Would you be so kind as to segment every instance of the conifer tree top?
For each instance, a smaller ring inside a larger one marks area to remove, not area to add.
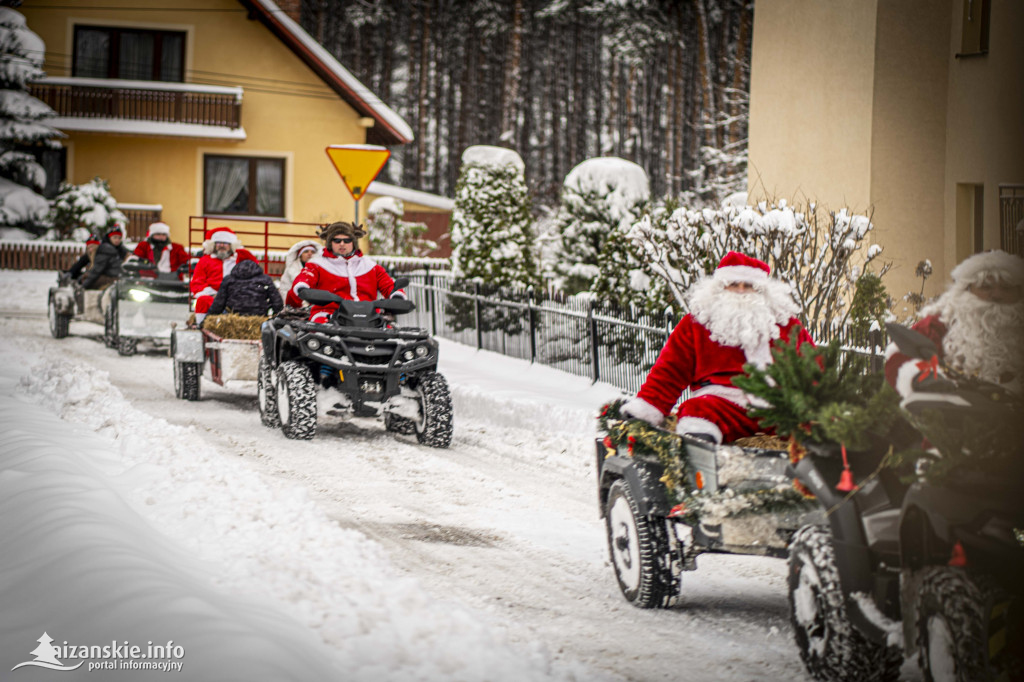
[[[525,165],[520,155],[513,150],[489,145],[478,145],[468,147],[462,154],[462,163],[467,166],[472,166],[484,168],[499,168],[512,167],[519,171],[525,171]]]

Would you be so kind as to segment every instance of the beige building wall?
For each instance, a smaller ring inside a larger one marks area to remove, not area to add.
[[[752,198],[781,198],[801,203],[816,201],[829,207],[845,206],[864,211],[870,198],[871,122],[876,6],[875,0],[768,0],[755,4],[751,73],[749,141],[749,185]]]
[[[84,9],[96,3],[69,2],[65,11],[33,9],[31,2],[20,8],[30,26],[47,44],[47,75],[70,76],[74,24],[119,25],[187,30],[186,82],[243,87],[242,124],[247,136],[244,141],[86,133],[71,132],[67,140],[69,181],[80,184],[98,176],[109,181],[113,195],[124,203],[161,204],[175,241],[187,241],[188,217],[202,215],[202,162],[204,153],[255,155],[286,159],[285,219],[298,222],[325,222],[353,218],[353,203],[324,150],[330,144],[365,143],[366,129],[359,124],[359,115],[260,23],[247,18],[245,9],[235,0],[207,0],[203,8],[225,10],[196,13],[181,11],[141,11],[129,9],[145,4],[137,0],[110,0],[101,6],[127,9]]]
[[[768,0],[756,6],[752,56],[749,183],[752,200],[770,196],[798,200],[814,199],[827,206],[873,211],[874,241],[884,246],[884,259],[894,263],[885,283],[894,298],[921,288],[914,271],[919,260],[928,258],[935,269],[924,294],[939,294],[955,264],[977,250],[999,248],[999,184],[1024,184],[1024,44],[1019,35],[1024,22],[1024,3],[1014,0],[990,0],[989,47],[986,55],[959,58],[964,0],[836,0]]]

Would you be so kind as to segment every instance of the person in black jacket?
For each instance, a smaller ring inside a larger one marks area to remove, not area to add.
[[[264,273],[260,265],[256,261],[244,260],[237,263],[228,276],[224,278],[208,313],[210,315],[222,314],[226,310],[236,314],[266,316],[269,309],[276,313],[283,309],[283,302],[277,288],[270,277]]]
[[[81,284],[86,289],[102,289],[107,287],[119,278],[121,274],[121,265],[130,254],[129,250],[122,244],[123,233],[120,227],[116,226],[105,235],[96,252],[92,268],[82,276]]]
[[[86,253],[81,256],[71,267],[67,272],[72,280],[76,280],[81,276],[83,272],[90,270],[93,266],[95,255],[100,244],[100,239],[98,235],[90,235],[86,242]]]

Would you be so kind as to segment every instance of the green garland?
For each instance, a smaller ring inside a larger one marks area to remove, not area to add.
[[[806,509],[809,503],[806,497],[793,488],[771,488],[737,494],[727,489],[712,493],[694,489],[690,484],[692,470],[683,439],[674,433],[654,427],[644,421],[622,415],[621,408],[626,400],[620,399],[604,405],[598,419],[600,432],[604,434],[603,442],[610,456],[624,447],[630,457],[655,460],[663,466],[664,472],[661,481],[665,484],[670,501],[679,507],[679,514],[688,522],[694,522],[711,509],[730,502],[735,509],[726,516],[740,516],[749,514],[781,513]]]

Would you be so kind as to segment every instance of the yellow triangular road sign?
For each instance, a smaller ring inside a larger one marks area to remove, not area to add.
[[[353,145],[331,145],[326,148],[326,152],[351,195],[357,202],[365,193],[368,186],[376,177],[390,156],[390,150],[380,146],[351,144]]]

